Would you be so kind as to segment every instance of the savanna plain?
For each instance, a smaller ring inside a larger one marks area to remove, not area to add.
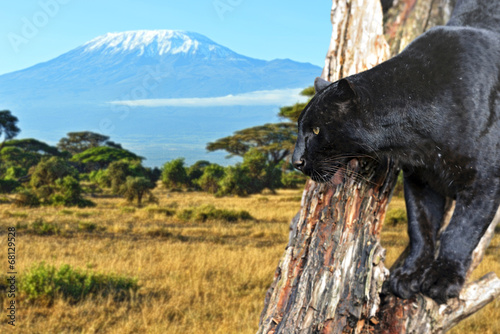
[[[159,202],[138,208],[120,198],[111,197],[91,198],[98,205],[88,208],[42,207],[29,209],[15,207],[8,196],[0,199],[0,248],[1,256],[0,273],[4,281],[8,270],[7,253],[7,233],[9,227],[16,227],[16,258],[17,284],[21,285],[39,266],[61,268],[65,265],[82,274],[93,273],[128,279],[135,283],[118,298],[111,292],[103,294],[89,294],[80,298],[70,298],[57,291],[50,297],[39,294],[37,299],[25,291],[16,291],[16,327],[7,324],[7,308],[11,299],[7,297],[7,284],[2,283],[0,297],[2,304],[0,332],[37,333],[256,333],[266,292],[272,281],[274,272],[287,244],[290,221],[300,208],[301,190],[283,190],[244,197],[217,197],[199,192],[170,192],[159,186],[153,191]],[[404,209],[404,200],[394,196],[387,216],[396,216],[396,220],[385,223],[382,235],[383,246],[387,249],[386,266],[390,266],[407,245],[406,224],[397,220],[397,213]],[[500,300],[497,300],[453,329],[451,333],[500,333]],[[493,271],[500,275],[500,236],[497,232],[481,265],[476,269],[473,280]]]

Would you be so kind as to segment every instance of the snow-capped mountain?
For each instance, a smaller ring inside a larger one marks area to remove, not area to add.
[[[235,59],[244,58],[229,49],[217,44],[208,38],[200,34],[189,32],[170,30],[141,30],[116,33],[110,33],[96,38],[82,45],[83,51],[92,53],[97,51],[104,54],[115,55],[121,53],[134,53],[139,56],[157,56],[182,54],[186,54],[200,56],[206,59],[214,57],[219,57],[229,59]]]
[[[300,63],[287,59],[279,59],[268,61],[247,57],[239,54],[198,33],[170,30],[143,30],[104,34],[56,58],[16,72],[0,75],[0,109],[10,109],[19,119],[23,135],[55,143],[69,131],[89,130],[111,135],[113,140],[132,143],[131,137],[135,136],[138,148],[148,138],[155,137],[160,146],[177,141],[178,145],[183,145],[188,135],[194,139],[192,119],[197,121],[196,142],[189,148],[203,155],[206,142],[228,135],[239,129],[275,120],[277,106],[259,107],[238,106],[213,108],[130,108],[110,103],[125,100],[211,98],[243,94],[265,90],[303,88],[312,84],[314,78],[321,73],[321,68],[307,63]],[[151,159],[152,153],[146,153],[137,148],[138,153]],[[184,149],[178,156],[191,154]],[[163,156],[165,161],[176,156]]]

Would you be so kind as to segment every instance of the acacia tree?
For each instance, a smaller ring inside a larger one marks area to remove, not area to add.
[[[113,142],[109,140],[109,136],[104,135],[96,133],[89,131],[83,131],[79,132],[71,132],[67,133],[67,137],[62,138],[56,146],[62,151],[67,151],[72,155],[76,154],[81,153],[89,149],[101,146],[106,146],[114,148],[121,149],[121,145]]]
[[[273,167],[278,164],[293,152],[297,133],[296,123],[284,122],[282,123],[272,123],[236,131],[234,135],[222,138],[208,144],[207,151],[224,150],[229,153],[229,157],[238,156],[242,157],[252,148],[259,150],[265,155],[269,164]]]
[[[398,168],[395,161],[367,161],[353,159],[349,164],[343,184],[335,186],[308,181],[303,196],[301,210],[292,221],[289,243],[275,274],[274,280],[267,294],[264,309],[261,315],[258,333],[443,333],[463,319],[500,295],[500,280],[493,274],[488,274],[479,281],[467,284],[462,291],[459,300],[449,300],[446,305],[439,305],[429,298],[419,294],[408,300],[399,299],[383,288],[390,272],[384,266],[385,251],[380,244],[380,233],[386,210],[396,179]],[[379,2],[358,0],[333,0],[332,19],[333,29],[331,43],[322,77],[332,82],[374,66],[388,57],[390,48],[384,36],[382,8]],[[398,52],[413,38],[434,25],[446,22],[453,6],[453,0],[398,0],[394,9],[386,0],[385,32],[394,52]],[[477,266],[500,218],[499,212],[474,254],[471,270]],[[401,265],[397,260],[395,266]]]
[[[0,113],[0,137],[3,136],[3,140],[0,146],[0,150],[2,149],[6,141],[11,139],[15,137],[20,131],[16,124],[19,120],[8,110],[2,110]]]
[[[141,176],[137,176],[135,177],[131,176],[127,176],[125,183],[122,186],[122,191],[126,198],[130,202],[136,199],[137,201],[137,206],[142,206],[142,200],[145,195],[151,195],[151,191],[154,187],[154,184],[150,182],[150,180],[145,177]]]

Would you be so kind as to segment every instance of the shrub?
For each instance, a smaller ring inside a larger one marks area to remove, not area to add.
[[[15,198],[14,201],[14,205],[21,207],[35,207],[40,205],[40,202],[38,198],[34,192],[28,189],[22,189],[17,193]]]
[[[7,193],[11,193],[15,191],[21,184],[17,181],[12,179],[7,179],[1,180],[0,178],[0,193],[4,194]]]
[[[387,212],[385,221],[393,226],[395,226],[401,223],[406,223],[407,221],[407,217],[406,210],[398,208],[396,209],[391,209]]]
[[[5,173],[5,179],[17,180],[17,179],[26,175],[27,173],[27,168],[19,166],[12,166],[8,168],[7,169]]]
[[[155,186],[146,178],[141,176],[137,177],[128,176],[124,185],[122,185],[122,191],[128,201],[131,202],[135,199],[137,199],[137,205],[141,206],[143,196],[149,194],[152,202],[154,199],[154,195],[151,199],[151,190]]]
[[[204,160],[200,160],[188,168],[187,172],[188,178],[190,185],[197,187],[198,185],[198,181],[202,176],[204,174],[205,168],[212,164],[208,161]]]
[[[175,209],[169,209],[171,208],[153,206],[149,206],[145,208],[145,211],[150,215],[160,214],[161,215],[167,216],[167,217],[175,215]]]
[[[250,186],[253,180],[248,176],[247,170],[240,165],[230,166],[225,169],[225,173],[224,177],[220,180],[219,185],[219,190],[216,194],[220,196],[229,195],[245,196],[249,194],[254,187]]]
[[[224,176],[225,172],[223,167],[216,164],[212,164],[205,167],[202,175],[197,182],[200,188],[204,191],[214,194],[218,192],[220,187],[219,183],[223,176]]]
[[[252,220],[253,218],[247,211],[241,210],[242,211],[219,209],[216,208],[212,205],[205,205],[195,208],[191,208],[185,209],[178,213],[177,217],[182,220],[189,221],[204,222],[208,220],[221,220],[227,222],[232,222],[240,220]]]
[[[139,287],[137,283],[137,279],[114,275],[107,275],[75,269],[68,265],[63,265],[59,268],[47,265],[43,262],[32,267],[20,280],[20,291],[27,295],[28,300],[52,302],[57,296],[61,296],[66,299],[74,303],[78,302],[90,296],[105,296],[112,295],[118,300],[122,300],[130,296],[130,291],[137,291]]]
[[[70,206],[87,207],[96,206],[92,201],[87,200],[82,197],[82,189],[78,181],[74,177],[70,176],[67,176],[62,179],[56,180],[55,185],[56,193],[49,197],[48,203],[58,205]]]
[[[98,171],[93,171],[88,174],[88,177],[89,181],[101,187],[111,187],[111,181],[108,176],[107,170],[96,170]]]
[[[82,231],[91,232],[93,232],[101,228],[95,223],[89,222],[79,222],[78,225],[78,229]]]
[[[116,194],[120,193],[122,187],[125,183],[128,175],[130,177],[130,167],[128,162],[124,161],[115,161],[110,164],[105,173],[101,177],[101,182],[107,187],[111,187],[113,193]]]
[[[37,189],[47,185],[49,187],[54,185],[57,179],[63,178],[67,176],[71,176],[76,179],[78,178],[78,173],[76,169],[70,165],[69,165],[67,161],[61,158],[57,157],[51,157],[51,158],[43,160],[31,170],[32,173],[30,183],[33,188]]]
[[[166,188],[179,188],[188,184],[188,178],[186,170],[184,166],[184,158],[179,158],[174,160],[173,160],[164,164],[161,179]]]
[[[57,225],[43,221],[42,219],[38,219],[34,221],[34,222],[30,224],[29,231],[37,235],[52,235],[57,234],[61,231]]]
[[[282,173],[281,178],[281,182],[284,188],[293,189],[295,189],[299,187],[303,187],[307,179],[307,177],[303,174],[299,172],[293,171],[288,172]]]

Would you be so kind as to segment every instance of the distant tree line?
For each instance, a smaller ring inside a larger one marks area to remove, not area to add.
[[[156,201],[151,191],[159,180],[167,189],[176,190],[183,189],[208,192],[219,196],[232,195],[243,196],[260,192],[265,189],[272,191],[281,188],[293,188],[303,185],[305,177],[291,168],[289,161],[296,139],[296,121],[305,104],[298,103],[292,106],[280,108],[279,116],[287,120],[280,123],[267,124],[237,131],[232,135],[207,144],[207,151],[225,150],[229,153],[228,157],[240,156],[243,162],[227,167],[205,161],[199,161],[190,166],[185,166],[184,159],[180,158],[165,163],[161,169],[144,167],[142,163],[144,158],[124,148],[119,144],[109,140],[108,136],[88,131],[70,132],[54,147],[36,139],[15,139],[21,130],[17,126],[18,119],[8,110],[0,111],[0,193],[16,193],[15,204],[27,206],[50,205],[81,206],[92,206],[93,202],[83,197],[84,192],[94,196],[105,194],[123,197],[140,205],[146,200],[152,202]],[[315,90],[307,88],[301,94],[312,98]]]

